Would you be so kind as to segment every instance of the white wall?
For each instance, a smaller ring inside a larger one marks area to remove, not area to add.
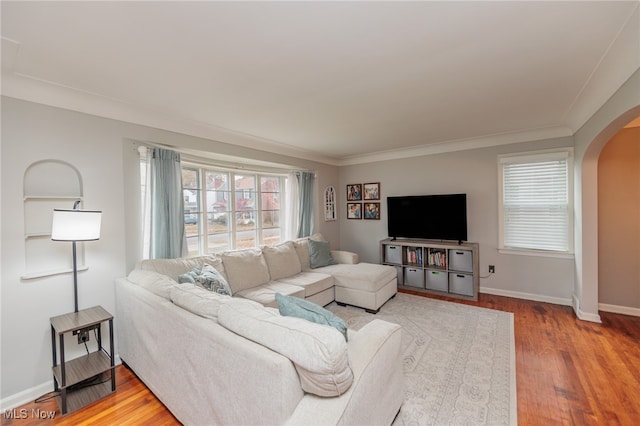
[[[497,250],[498,244],[498,154],[572,146],[572,137],[425,156],[408,159],[386,161],[368,164],[341,167],[341,180],[339,196],[342,217],[346,215],[346,185],[354,183],[381,182],[381,220],[342,220],[340,239],[342,248],[360,253],[362,260],[376,262],[380,261],[379,241],[387,237],[386,196],[458,193],[467,193],[468,241],[480,243],[480,275],[488,275],[488,264],[496,265],[496,273],[480,282],[480,291],[514,296],[531,298],[564,304],[570,304],[574,283],[574,260],[532,256],[499,254]]]
[[[80,171],[84,182],[84,207],[103,210],[101,240],[86,244],[86,260],[89,270],[78,274],[78,296],[80,309],[100,305],[114,314],[114,278],[126,275],[137,259],[136,235],[131,232],[138,216],[126,208],[134,203],[139,182],[136,178],[137,158],[130,139],[148,141],[285,164],[316,171],[320,189],[330,184],[338,186],[338,168],[307,161],[191,137],[3,97],[2,102],[1,189],[1,291],[0,406],[4,409],[21,404],[53,389],[50,370],[52,363],[49,317],[73,311],[73,280],[71,274],[60,275],[25,281],[21,279],[25,264],[25,243],[23,225],[23,175],[29,165],[42,159],[60,159],[72,164]],[[325,222],[320,218],[319,229],[336,246],[338,241],[339,222]],[[71,354],[81,354],[84,349],[70,339],[67,348]]]

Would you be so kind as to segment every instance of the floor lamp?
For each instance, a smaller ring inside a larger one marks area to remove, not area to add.
[[[72,210],[54,209],[53,214],[51,239],[54,241],[72,241],[73,261],[74,293],[74,302],[75,312],[78,312],[77,279],[77,260],[76,241],[91,241],[100,239],[101,211],[80,210],[78,207],[81,201],[76,201]]]

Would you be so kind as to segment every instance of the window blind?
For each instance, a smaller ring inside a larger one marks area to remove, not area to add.
[[[567,152],[546,156],[536,156],[528,158],[515,157],[502,159],[502,190],[503,248],[544,250],[560,252],[569,252],[571,247],[570,217],[571,213],[569,161]]]

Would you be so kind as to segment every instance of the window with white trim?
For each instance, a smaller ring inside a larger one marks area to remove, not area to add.
[[[499,183],[500,249],[520,251],[537,251],[541,253],[569,254],[573,253],[573,149],[566,149],[514,155],[499,156]]]
[[[230,171],[183,163],[182,169],[185,223],[185,229],[189,256],[199,255],[233,249],[257,247],[263,244],[274,244],[283,240],[284,191],[286,187],[286,175]]]

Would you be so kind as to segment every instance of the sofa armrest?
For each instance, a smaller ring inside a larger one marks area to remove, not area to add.
[[[404,400],[404,382],[402,348],[402,331],[399,325],[375,319],[356,332],[350,331],[348,344],[349,362],[354,374],[354,381],[350,389],[344,394],[338,397],[326,398],[307,393],[287,422],[287,426],[300,425],[373,425],[387,426],[392,423]]]
[[[337,263],[342,264],[355,264],[359,263],[359,257],[357,253],[347,251],[335,250],[331,250],[331,254],[333,258]]]

